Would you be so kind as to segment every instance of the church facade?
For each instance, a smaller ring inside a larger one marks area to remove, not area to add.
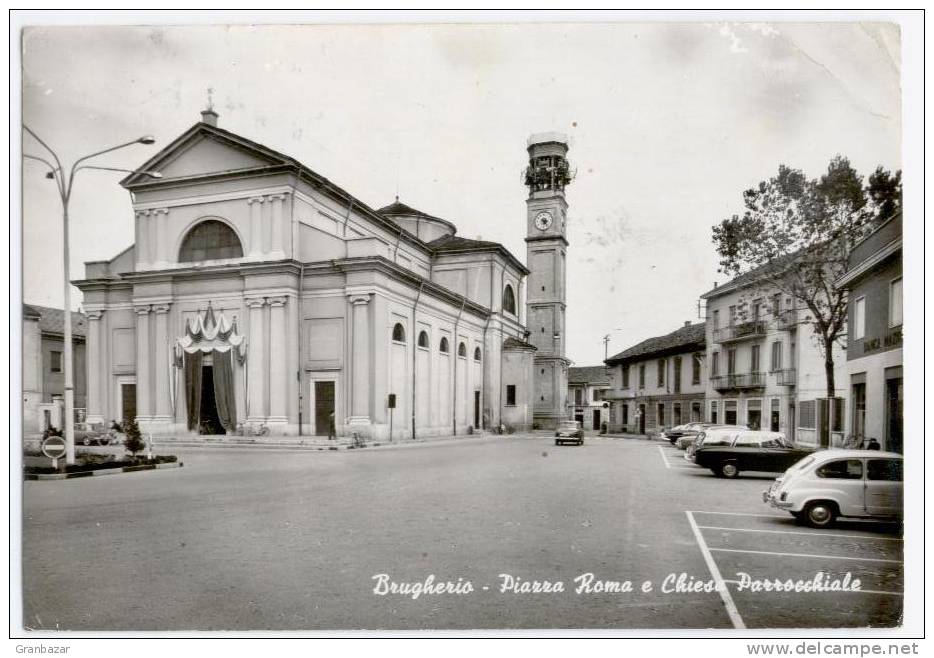
[[[92,424],[135,417],[144,431],[156,434],[261,432],[292,435],[358,434],[368,438],[397,440],[504,427],[530,429],[542,409],[538,339],[526,327],[526,298],[537,323],[541,299],[525,289],[531,271],[499,243],[461,238],[452,222],[420,212],[398,201],[377,211],[292,158],[218,127],[216,113],[207,109],[200,120],[137,171],[161,173],[159,179],[135,172],[120,182],[132,195],[135,218],[135,244],[108,261],[87,262],[85,278],[75,284],[82,290],[87,318],[87,415]]]

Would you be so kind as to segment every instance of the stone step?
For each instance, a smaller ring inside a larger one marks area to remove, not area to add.
[[[249,437],[218,435],[200,435],[198,436],[158,436],[152,438],[154,446],[196,446],[219,447],[290,448],[323,449],[342,449],[352,444],[350,438],[340,438],[332,440],[320,437],[292,437],[282,436],[260,437]]]

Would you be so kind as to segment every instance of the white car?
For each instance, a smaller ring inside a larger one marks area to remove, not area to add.
[[[692,441],[685,446],[686,452],[684,458],[690,462],[695,462],[694,453],[701,445],[726,446],[732,445],[739,433],[748,429],[747,425],[733,425],[717,424],[711,425],[699,432],[694,436]]]
[[[828,527],[839,517],[901,519],[903,511],[903,456],[895,453],[867,450],[832,450],[817,452],[800,460],[773,483],[769,490],[763,493],[763,500],[772,506],[789,512],[798,519],[814,527]]]

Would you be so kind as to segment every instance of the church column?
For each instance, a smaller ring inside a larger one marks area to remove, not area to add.
[[[247,200],[250,208],[250,235],[249,258],[260,258],[262,251],[262,204],[264,201],[264,197],[252,197]]]
[[[274,194],[266,197],[271,206],[271,241],[270,250],[273,258],[283,258],[285,255],[283,243],[283,209],[285,194]]]
[[[247,361],[248,365],[248,416],[247,421],[251,423],[265,422],[266,418],[265,405],[265,385],[266,381],[265,344],[263,328],[263,307],[266,301],[262,298],[246,299],[246,304],[249,308],[249,337]]]
[[[268,298],[268,303],[270,307],[270,322],[269,351],[270,357],[269,370],[270,392],[270,412],[268,424],[281,426],[280,432],[284,433],[285,427],[288,421],[287,412],[287,355],[288,339],[286,331],[286,309],[287,297],[283,295]]]
[[[136,315],[136,395],[137,417],[138,422],[148,424],[152,416],[152,410],[150,404],[152,387],[150,380],[150,333],[149,328],[151,307],[147,305],[139,305],[134,308]]]
[[[105,371],[101,366],[102,324],[101,319],[104,312],[100,309],[86,309],[86,316],[88,320],[87,339],[87,356],[86,369],[88,381],[87,400],[87,422],[91,424],[100,424],[104,422],[102,411],[102,400],[101,373]]]
[[[349,298],[352,308],[353,345],[352,354],[352,385],[350,425],[370,425],[369,408],[369,379],[371,367],[369,349],[369,295],[354,295]]]
[[[169,375],[171,366],[170,361],[168,325],[168,315],[171,305],[167,303],[161,303],[152,305],[152,310],[155,315],[155,334],[154,338],[155,346],[154,378],[155,386],[155,413],[153,421],[167,426],[159,429],[170,430],[168,426],[173,420],[171,415],[170,392],[171,381]]]
[[[168,252],[168,208],[160,208],[152,210],[152,215],[150,220],[154,226],[155,238],[154,242],[155,248],[154,256],[152,259],[154,266],[161,269],[167,267],[170,260]]]
[[[138,269],[147,269],[150,261],[149,252],[151,248],[148,236],[150,210],[143,210],[136,213],[136,241],[135,243],[137,252],[136,256]]]
[[[516,301],[517,307],[517,315],[519,322],[522,326],[527,326],[528,321],[526,303],[526,289],[528,276],[520,277],[518,291],[518,297]]]
[[[160,255],[158,251],[158,227],[159,215],[157,210],[149,210],[147,213],[147,228],[146,233],[148,245],[148,263],[151,268],[156,268]]]

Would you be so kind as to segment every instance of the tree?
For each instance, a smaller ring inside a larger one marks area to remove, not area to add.
[[[746,275],[750,289],[766,289],[784,294],[805,307],[809,314],[800,324],[811,325],[824,359],[827,398],[835,396],[833,346],[844,334],[847,316],[846,290],[835,289],[834,282],[847,271],[849,251],[853,244],[901,208],[901,171],[892,174],[880,167],[870,176],[867,186],[845,156],[838,156],[832,159],[825,174],[818,179],[808,179],[802,171],[780,165],[777,175],[744,192],[744,213],[724,219],[713,230],[713,240],[720,258],[720,271],[733,276]]]
[[[893,175],[880,166],[868,178],[867,194],[876,208],[876,213],[879,218],[884,219],[892,216],[901,211],[902,187],[900,170]]]
[[[124,443],[125,448],[135,458],[136,454],[145,448],[145,443],[142,438],[141,433],[135,418],[126,421],[124,425],[124,429],[126,436]]]

